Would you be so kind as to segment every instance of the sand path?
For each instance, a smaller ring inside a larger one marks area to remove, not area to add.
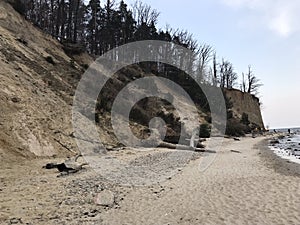
[[[219,152],[213,164],[204,172],[198,171],[199,160],[194,161],[188,166],[181,173],[165,183],[159,188],[154,189],[144,188],[140,188],[133,191],[121,202],[120,208],[107,211],[101,217],[103,220],[103,224],[300,224],[300,178],[295,176],[287,176],[277,173],[271,168],[266,167],[259,155],[259,150],[254,146],[264,138],[247,138],[234,142],[230,140],[225,141],[223,150]],[[240,153],[231,152],[234,150],[240,151]]]

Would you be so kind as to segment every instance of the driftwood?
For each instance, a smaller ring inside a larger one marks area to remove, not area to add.
[[[166,142],[162,142],[157,146],[159,147],[172,149],[176,149],[185,150],[194,151],[205,152],[205,149],[201,148],[196,148],[191,146],[176,144],[174,144]]]
[[[62,163],[48,163],[42,168],[49,169],[54,169],[56,168],[60,173],[61,174],[57,176],[62,176],[67,175],[71,173],[75,173],[81,170],[82,170],[84,165],[87,165],[87,163],[79,163],[77,162],[78,158],[82,156],[81,154],[79,155],[78,155],[74,158],[69,158]]]
[[[242,153],[240,151],[236,150],[230,150],[231,152],[236,153]]]

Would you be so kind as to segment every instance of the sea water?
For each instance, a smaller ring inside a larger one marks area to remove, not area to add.
[[[270,149],[277,155],[284,159],[286,159],[293,162],[298,163],[300,164],[300,135],[298,132],[293,134],[288,134],[288,135],[282,138],[278,139],[280,143],[270,146]]]

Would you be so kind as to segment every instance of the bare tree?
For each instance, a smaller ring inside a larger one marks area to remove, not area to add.
[[[213,60],[212,75],[213,76],[212,79],[213,79],[212,82],[213,86],[217,86],[218,80],[218,74],[217,65],[216,52],[214,52],[213,56]]]
[[[190,50],[192,54],[190,54],[186,55],[185,52],[180,51],[179,53],[178,51],[175,58],[179,63],[180,68],[185,68],[185,69],[188,73],[189,74],[194,74],[195,70],[195,62],[197,61],[198,53],[198,44],[196,39],[194,39],[192,34],[187,31],[177,29],[173,32],[172,37],[172,42],[176,44],[184,47]]]
[[[248,66],[247,79],[247,92],[251,94],[257,95],[258,94],[258,90],[263,84],[259,82],[261,81],[254,75],[254,74],[252,69],[250,65]],[[246,88],[245,89],[246,91]]]
[[[245,75],[246,74],[242,73],[242,81],[240,85],[240,87],[242,92],[246,92],[247,81],[246,80]]]
[[[233,65],[229,61],[222,59],[222,64],[220,64],[220,85],[223,89],[224,87],[230,89],[231,89],[235,86],[237,78],[238,78],[237,74],[234,71]]]
[[[159,16],[161,14],[156,10],[151,8],[151,6],[142,2],[139,0],[138,0],[133,4],[132,9],[133,7],[133,16],[136,22],[137,22],[137,26],[139,26],[143,24],[150,26],[152,22],[153,23],[156,24]]]
[[[207,44],[201,44],[198,50],[199,58],[199,60],[197,72],[197,80],[200,82],[204,80],[205,78],[205,69],[207,65],[211,59],[211,58],[213,51],[213,47]]]

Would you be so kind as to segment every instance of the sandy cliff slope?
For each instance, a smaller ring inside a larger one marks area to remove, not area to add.
[[[21,156],[29,158],[39,156],[64,156],[78,152],[74,138],[71,120],[71,113],[74,94],[78,83],[84,72],[84,68],[91,64],[93,59],[85,53],[70,56],[65,53],[62,45],[56,40],[35,27],[21,16],[5,1],[0,1],[0,116],[0,159],[6,161],[16,160]],[[169,90],[166,85],[156,84],[155,88],[162,90],[165,95],[170,95],[177,100],[179,106],[183,111],[184,116],[180,117],[172,105],[151,99],[138,104],[132,114],[132,130],[135,135],[147,139],[148,123],[155,116],[162,117],[167,123],[167,141],[176,143],[180,134],[180,126],[184,123],[184,131],[191,130],[194,124],[205,123],[209,117],[202,108],[198,107],[199,118],[195,119],[196,123],[188,123],[194,108],[181,96],[177,92]],[[117,146],[118,142],[111,127],[110,114],[111,108],[107,105],[111,105],[122,88],[135,79],[154,75],[146,73],[141,67],[134,65],[120,71],[107,83],[105,91],[101,92],[98,101],[96,112],[96,117],[99,121],[101,141],[107,145]],[[235,116],[239,118],[244,111],[249,113],[249,120],[263,127],[258,102],[249,95],[234,91],[227,97],[233,102]],[[245,96],[246,100],[239,97]]]
[[[64,53],[60,44],[49,36],[40,31],[14,11],[10,5],[0,0],[0,106],[0,160],[11,160],[16,156],[48,156],[61,153],[65,154],[71,151],[76,151],[73,141],[69,136],[71,132],[70,113],[73,92],[76,82],[83,71],[79,65],[71,63],[71,58]]]

